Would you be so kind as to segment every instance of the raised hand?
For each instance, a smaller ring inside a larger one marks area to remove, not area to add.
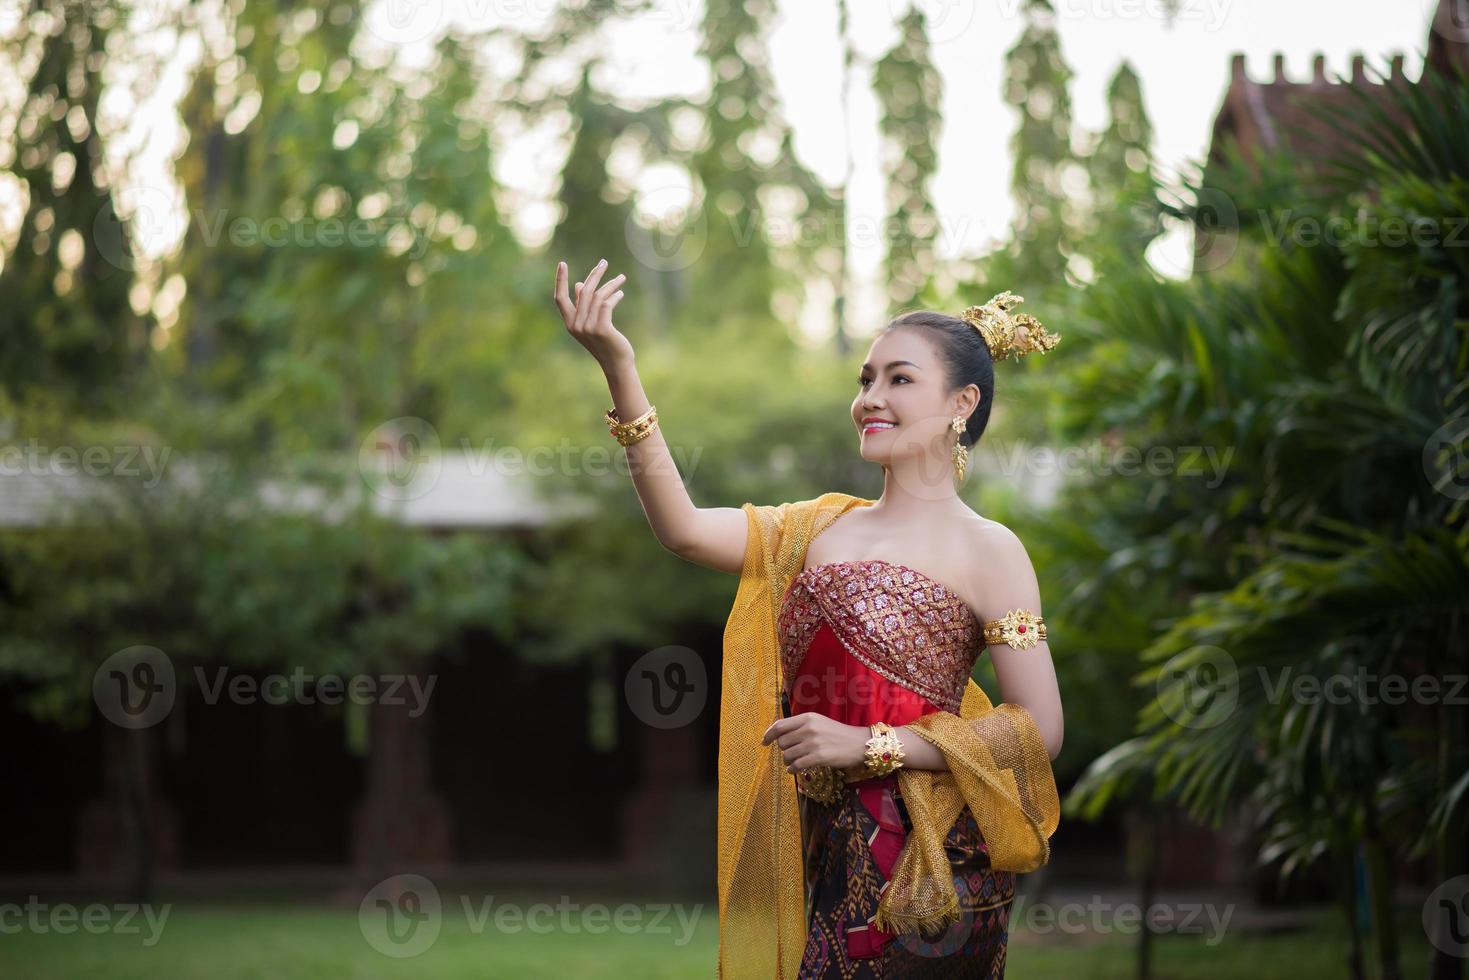
[[[553,298],[562,316],[569,333],[607,370],[620,363],[633,361],[634,352],[629,340],[612,324],[612,311],[625,295],[619,287],[627,277],[619,274],[598,288],[598,284],[608,265],[603,258],[583,281],[576,283],[576,298],[574,303],[568,292],[568,270],[565,262],[558,262]]]

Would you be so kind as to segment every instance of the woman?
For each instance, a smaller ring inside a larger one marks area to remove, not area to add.
[[[837,492],[775,506],[696,508],[676,470],[636,372],[631,344],[611,323],[625,275],[602,284],[605,259],[569,295],[566,264],[558,264],[554,297],[569,331],[602,365],[615,407],[605,415],[611,432],[625,448],[634,483],[654,533],[665,547],[689,560],[741,576],[725,635],[720,730],[719,825],[720,977],[1003,977],[1015,874],[1044,865],[1060,812],[1050,765],[1060,748],[1064,721],[1033,568],[1019,539],[1002,525],[974,514],[957,496],[968,454],[990,417],[994,361],[1052,348],[1058,340],[1031,317],[1008,312],[1020,300],[1007,292],[957,318],[924,310],[888,323],[870,346],[850,411],[863,458],[883,467],[884,491],[876,502]],[[1005,698],[993,706],[969,675],[987,645]]]

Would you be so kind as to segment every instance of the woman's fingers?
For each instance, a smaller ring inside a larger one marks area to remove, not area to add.
[[[625,274],[620,274],[598,288],[601,277],[607,268],[606,260],[601,260],[583,281],[571,284],[575,299],[568,293],[568,276],[566,262],[558,262],[553,298],[568,327],[576,332],[596,325],[610,325],[611,310],[624,294],[617,288],[627,280]]]
[[[814,758],[816,753],[812,751],[798,750],[785,760],[789,771],[796,771],[802,769],[809,768],[816,763],[808,761]]]
[[[583,283],[578,296],[577,319],[577,328],[583,329],[593,322],[593,310],[598,304],[598,299],[595,294],[595,290],[606,267],[606,261],[602,260],[596,265]],[[584,296],[587,300],[584,304],[581,300]]]
[[[567,269],[565,262],[558,262],[555,283],[553,290],[553,299],[562,315],[565,322],[569,325],[575,314],[575,307],[568,293],[567,280],[568,280]]]
[[[612,312],[625,295],[620,289],[613,293],[601,304],[598,322],[599,326],[608,329],[612,328]]]
[[[627,277],[623,274],[619,274],[601,286],[597,293],[598,299],[604,299],[617,289],[618,287]]]
[[[584,314],[579,308],[578,321],[582,329],[597,330],[611,326],[610,311],[607,305],[608,298],[626,278],[624,275],[618,275],[608,282],[595,289],[595,282],[581,293],[586,301]]]

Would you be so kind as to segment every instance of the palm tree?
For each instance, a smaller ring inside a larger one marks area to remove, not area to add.
[[[1460,69],[1456,78],[1427,74],[1418,86],[1388,88],[1389,108],[1362,96],[1360,109],[1337,121],[1359,149],[1313,177],[1287,156],[1258,167],[1218,166],[1192,192],[1226,196],[1240,216],[1238,251],[1216,274],[1160,284],[1144,269],[1089,289],[1067,379],[1074,393],[1062,424],[1078,439],[1100,426],[1115,442],[1141,448],[1198,445],[1234,450],[1226,474],[1214,487],[1177,470],[1147,480],[1099,476],[1070,487],[1060,509],[1076,523],[1057,535],[1093,535],[1113,543],[1108,574],[1074,593],[1068,613],[1080,624],[1126,597],[1153,624],[1135,682],[1151,693],[1137,716],[1137,733],[1094,763],[1066,801],[1080,815],[1137,795],[1147,772],[1147,799],[1175,803],[1196,819],[1217,825],[1244,803],[1260,822],[1260,861],[1286,879],[1323,863],[1365,865],[1376,976],[1401,976],[1390,894],[1395,860],[1431,855],[1439,882],[1464,873],[1463,809],[1469,778],[1465,717],[1441,695],[1393,697],[1360,679],[1397,677],[1409,684],[1466,672],[1464,617],[1469,608],[1469,469],[1466,465],[1469,257],[1450,240],[1450,217],[1469,213],[1469,104],[1459,97],[1469,82]],[[1396,246],[1383,237],[1296,238],[1290,221],[1387,231],[1419,221],[1417,238]],[[1360,978],[1366,970],[1349,874],[1340,882],[1354,940],[1349,967]],[[1459,975],[1440,948],[1433,977]]]

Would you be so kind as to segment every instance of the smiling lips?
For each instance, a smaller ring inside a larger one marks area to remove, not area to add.
[[[895,423],[874,417],[864,418],[862,425],[862,430],[863,434],[878,431],[882,431],[896,427]]]

